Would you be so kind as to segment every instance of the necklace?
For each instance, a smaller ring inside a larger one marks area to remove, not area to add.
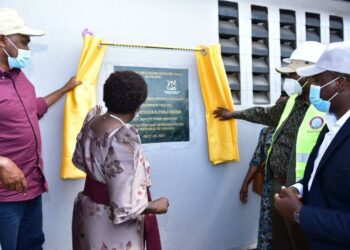
[[[119,121],[124,125],[125,125],[125,122],[123,120],[116,116],[110,113],[107,113],[109,116]]]

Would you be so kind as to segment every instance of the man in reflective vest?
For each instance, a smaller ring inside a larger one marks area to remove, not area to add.
[[[350,250],[350,191],[350,163],[348,159],[350,147],[350,42],[337,42],[329,44],[323,54],[315,65],[299,69],[298,74],[305,76],[310,82],[310,101],[315,108],[326,113],[327,124],[321,132],[317,142],[310,155],[303,179],[291,187],[282,189],[280,193],[275,195],[275,207],[286,219],[300,223],[300,227],[308,236],[311,250]],[[302,195],[302,202],[299,200]]]
[[[324,51],[325,46],[317,42],[305,42],[293,52],[290,58],[284,60],[288,65],[284,67],[276,68],[277,72],[288,75],[284,82],[284,89],[290,97],[283,103],[278,103],[274,106],[266,108],[262,107],[255,107],[245,110],[232,112],[219,106],[214,112],[215,117],[221,120],[239,119],[271,126],[276,128],[266,164],[266,178],[272,178],[271,195],[272,229],[272,249],[283,250],[293,249],[297,250],[308,249],[307,240],[304,234],[300,229],[298,224],[287,221],[274,209],[272,195],[280,191],[282,186],[287,186],[302,178],[308,157],[324,125],[324,113],[318,111],[309,103],[309,86],[307,81],[297,75],[296,70],[315,63]]]

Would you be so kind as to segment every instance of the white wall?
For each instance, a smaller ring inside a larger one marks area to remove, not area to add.
[[[241,154],[241,162],[213,167],[208,161],[204,108],[200,91],[194,53],[122,48],[108,48],[101,74],[102,83],[112,62],[119,65],[188,68],[189,72],[190,142],[151,144],[145,146],[145,150],[153,168],[153,196],[166,195],[170,200],[169,214],[159,217],[164,250],[217,250],[240,249],[256,241],[259,200],[255,194],[251,193],[249,203],[241,206],[238,197],[238,192],[250,158],[255,147],[260,126],[239,121],[239,143]],[[44,38],[32,38],[33,64],[25,70],[37,88],[38,95],[45,95],[59,88],[75,72],[82,46],[81,31],[87,27],[94,32],[96,36],[117,42],[173,45],[190,47],[201,44],[211,44],[218,41],[218,18],[217,0],[155,0],[151,1],[139,0],[106,0],[102,1],[84,0],[31,0],[0,0],[0,7],[11,7],[17,9],[30,25],[48,31]],[[40,122],[43,140],[43,154],[45,165],[45,171],[51,191],[44,195],[44,228],[46,235],[45,249],[54,250],[71,249],[71,216],[73,201],[77,193],[82,189],[83,181],[79,180],[62,181],[59,176],[60,170],[61,140],[64,100],[60,100]],[[337,4],[325,4],[333,1],[296,1],[289,1],[291,6],[303,11],[333,10],[346,12],[345,5]],[[247,25],[243,30],[249,30],[250,3],[268,6],[273,11],[271,17],[276,20],[280,1],[257,1],[239,0],[239,5],[242,23]],[[250,106],[251,83],[246,71],[246,80],[241,82],[248,86],[242,94],[246,101],[239,109]],[[248,51],[250,43],[242,44],[242,50]],[[251,67],[247,58],[246,67]],[[279,90],[275,89],[275,97]]]

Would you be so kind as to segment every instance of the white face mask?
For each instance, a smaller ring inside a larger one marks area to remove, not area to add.
[[[302,87],[299,82],[302,78],[301,76],[298,80],[296,80],[292,78],[285,78],[283,86],[284,91],[289,95],[287,96],[291,96],[296,94],[299,95],[302,93],[302,88],[309,82],[305,82],[305,83]]]

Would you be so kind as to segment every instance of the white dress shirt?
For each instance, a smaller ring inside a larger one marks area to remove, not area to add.
[[[318,152],[317,157],[314,162],[313,172],[312,173],[310,179],[308,183],[308,190],[310,190],[319,164],[324,154],[334,138],[338,132],[348,119],[350,116],[350,110],[349,110],[338,120],[336,120],[336,117],[332,114],[327,114],[325,118],[326,119],[326,123],[329,130],[329,132],[325,134],[324,140],[323,141],[320,147]],[[304,186],[300,183],[297,183],[293,185],[292,186],[298,189],[300,194],[303,195]]]

